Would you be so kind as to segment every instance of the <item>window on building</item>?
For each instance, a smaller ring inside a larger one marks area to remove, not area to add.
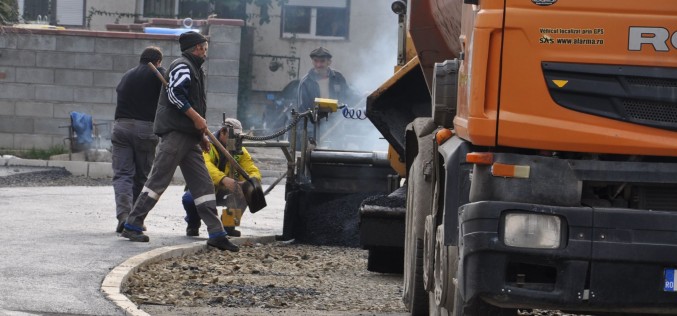
[[[174,18],[177,10],[177,2],[174,0],[143,0],[143,16],[146,17],[169,18]]]
[[[245,18],[245,2],[232,0],[228,2],[223,1],[205,0],[141,0],[143,9],[143,16],[148,18],[152,17],[173,18],[185,18],[189,17],[193,19],[207,19],[210,15],[215,14],[219,18]]]
[[[293,37],[302,38],[343,39],[348,39],[349,21],[349,0],[290,0],[283,6],[282,15],[282,37],[287,38]]]
[[[24,0],[23,5],[23,9],[22,16],[24,20],[29,21],[35,21],[49,23],[50,5],[49,0]]]
[[[84,6],[85,8],[84,0],[60,0],[56,1],[50,0],[20,0],[17,2],[19,11],[23,20],[28,23],[40,23],[47,24],[51,22],[52,6],[56,2],[56,25],[76,26],[80,26],[84,25]]]

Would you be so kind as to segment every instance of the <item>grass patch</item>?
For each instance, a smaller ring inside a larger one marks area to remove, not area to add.
[[[64,146],[54,146],[47,149],[38,149],[34,148],[27,150],[21,151],[17,151],[11,154],[24,159],[33,159],[48,160],[51,156],[56,155],[68,153],[68,152]]]

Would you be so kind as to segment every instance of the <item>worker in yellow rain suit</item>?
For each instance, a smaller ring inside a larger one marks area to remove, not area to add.
[[[203,154],[205,162],[216,191],[216,205],[225,206],[221,218],[226,232],[229,236],[238,237],[242,234],[234,227],[240,225],[240,220],[247,205],[242,188],[242,184],[245,178],[238,174],[237,170],[231,166],[228,160],[214,144],[210,144],[210,150]],[[254,163],[247,149],[236,143],[237,137],[242,131],[242,124],[234,118],[229,118],[224,121],[222,128],[213,134],[230,153],[250,178],[261,180],[261,173]],[[186,214],[185,219],[187,223],[186,236],[199,236],[199,230],[201,223],[191,192],[186,191],[182,197],[182,201]]]

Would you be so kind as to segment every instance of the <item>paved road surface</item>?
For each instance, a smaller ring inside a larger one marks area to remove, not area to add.
[[[111,186],[100,187],[52,187],[0,188],[0,315],[123,315],[121,311],[104,298],[100,290],[101,281],[111,269],[130,257],[153,249],[170,245],[183,244],[206,239],[206,228],[202,228],[200,238],[185,237],[185,225],[180,199],[184,186],[170,186],[146,220],[150,243],[133,243],[116,235],[114,229],[117,222],[115,218],[113,190]],[[278,185],[267,197],[268,207],[254,214],[246,212],[241,228],[243,235],[256,236],[281,234],[284,203],[283,193],[284,185]]]

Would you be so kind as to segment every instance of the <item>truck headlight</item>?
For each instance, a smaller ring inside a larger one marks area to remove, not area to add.
[[[561,220],[559,217],[550,215],[523,213],[509,213],[505,215],[504,224],[504,242],[507,246],[531,248],[554,249],[559,247],[561,243]]]

